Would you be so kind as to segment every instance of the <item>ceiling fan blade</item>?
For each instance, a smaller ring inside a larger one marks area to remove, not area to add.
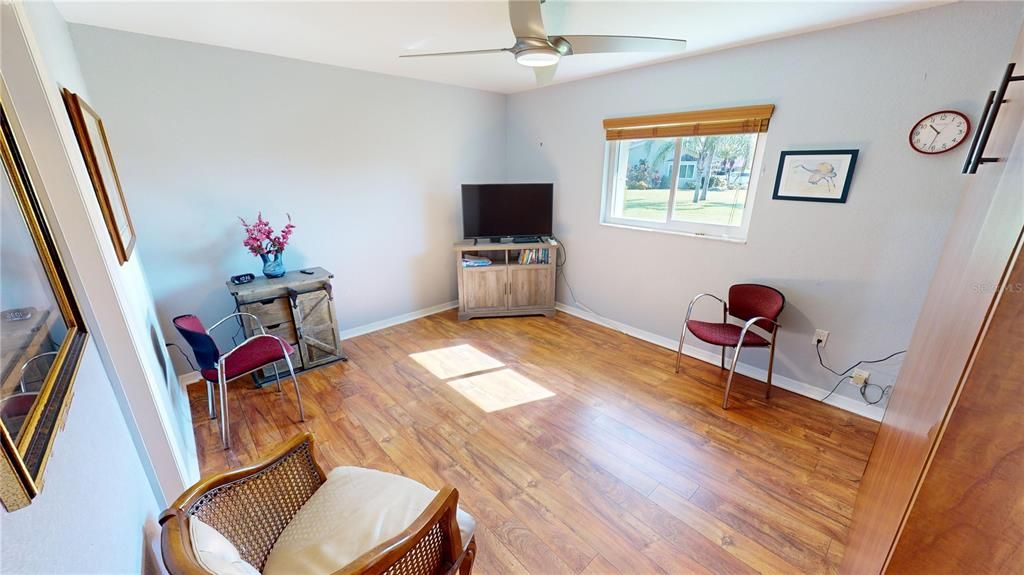
[[[449,52],[429,53],[407,54],[401,54],[399,58],[417,58],[422,57],[445,56],[471,55],[478,54],[484,54],[508,52],[510,50],[506,48],[502,48],[500,49],[494,49],[474,50]]]
[[[534,38],[543,40],[547,38],[542,17],[540,0],[509,0],[509,13],[512,30],[517,39],[522,38]]]
[[[534,67],[533,69],[538,87],[542,87],[549,84],[553,81],[558,65],[554,63],[553,65],[541,67]]]
[[[579,54],[602,53],[641,52],[668,53],[682,53],[686,47],[686,40],[676,39],[633,36],[588,35],[566,35],[564,36],[553,36],[548,39],[564,55]]]
[[[398,58],[421,58],[429,56],[463,56],[471,54],[496,54],[500,52],[508,52],[509,48],[493,48],[486,50],[461,50],[457,52],[430,52],[423,54],[398,54]]]

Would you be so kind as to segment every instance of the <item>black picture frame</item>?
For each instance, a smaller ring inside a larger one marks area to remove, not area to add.
[[[826,149],[824,150],[804,150],[782,151],[780,155],[772,199],[777,200],[802,201],[828,203],[846,203],[859,153],[859,149]],[[848,156],[848,163],[844,174],[837,173],[833,170],[832,174],[834,178],[842,177],[842,186],[841,191],[837,197],[834,191],[835,181],[826,174],[817,174],[813,171],[805,168],[811,174],[811,178],[817,177],[817,182],[808,181],[812,183],[826,182],[826,188],[827,192],[820,196],[787,194],[782,187],[788,158],[801,157],[809,157],[820,156],[823,161],[827,157]]]

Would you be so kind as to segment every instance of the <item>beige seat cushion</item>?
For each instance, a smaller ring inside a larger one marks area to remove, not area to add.
[[[337,467],[330,472],[326,481],[300,509],[276,542],[263,569],[263,575],[330,574],[345,566],[364,553],[407,529],[438,493],[411,479],[380,471],[354,467]],[[460,509],[457,515],[463,546],[467,546],[475,527],[475,520]]]
[[[235,546],[217,530],[193,516],[189,518],[189,529],[192,548],[199,563],[209,572],[215,575],[259,575],[259,571],[241,558]]]

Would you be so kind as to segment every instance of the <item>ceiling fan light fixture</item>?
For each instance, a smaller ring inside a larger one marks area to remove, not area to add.
[[[517,52],[515,56],[517,63],[529,67],[545,67],[554,65],[558,63],[560,58],[560,54],[557,50],[550,48],[537,48],[535,49],[528,49]]]

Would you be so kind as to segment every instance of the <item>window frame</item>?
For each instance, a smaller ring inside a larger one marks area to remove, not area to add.
[[[741,224],[733,226],[673,220],[675,197],[678,190],[678,179],[682,149],[681,140],[684,136],[675,137],[676,142],[671,176],[666,221],[658,221],[629,218],[615,215],[625,201],[620,196],[625,190],[624,182],[626,173],[619,164],[628,158],[628,147],[624,155],[624,145],[636,140],[630,139],[606,140],[600,223],[608,226],[652,231],[742,243],[746,243],[759,180],[764,171],[765,144],[767,132],[745,132],[756,136]],[[623,180],[621,186],[617,186],[619,178]],[[637,138],[642,139],[660,139],[656,138]]]

